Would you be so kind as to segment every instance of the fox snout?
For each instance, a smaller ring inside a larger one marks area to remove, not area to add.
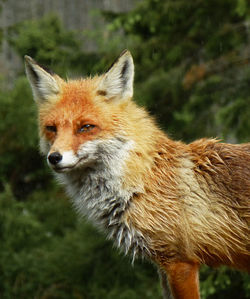
[[[48,155],[48,159],[49,163],[53,165],[57,165],[63,158],[63,156],[58,152],[54,152]]]
[[[67,171],[79,166],[80,162],[82,162],[82,161],[84,157],[79,157],[72,151],[67,151],[61,152],[57,150],[53,150],[49,152],[47,156],[47,161],[50,167],[52,167],[52,169],[58,172]]]
[[[54,171],[59,172],[67,172],[75,169],[88,167],[92,165],[93,163],[97,162],[99,156],[98,151],[98,146],[95,144],[99,142],[90,141],[79,148],[77,152],[75,152],[72,150],[59,150],[52,147],[47,155],[47,161],[49,165]]]

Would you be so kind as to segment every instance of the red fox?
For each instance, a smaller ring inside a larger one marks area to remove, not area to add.
[[[198,274],[200,265],[205,264],[212,266],[226,265],[242,270],[250,271],[250,236],[249,232],[250,206],[250,143],[239,145],[220,143],[215,139],[201,139],[189,144],[172,140],[158,128],[155,122],[143,108],[139,107],[132,101],[133,91],[134,65],[130,51],[125,50],[105,74],[91,78],[65,81],[55,74],[41,67],[31,57],[25,56],[26,71],[39,112],[40,148],[59,181],[64,184],[68,193],[73,199],[73,204],[79,213],[84,214],[126,253],[130,252],[134,258],[139,255],[146,256],[158,265],[166,273],[173,298],[192,299],[199,298],[199,283]]]

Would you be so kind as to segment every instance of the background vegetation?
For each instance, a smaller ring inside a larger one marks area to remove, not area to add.
[[[104,13],[108,25],[90,33],[66,31],[56,14],[36,20],[28,20],[9,28],[7,38],[12,47],[21,58],[27,53],[41,63],[48,66],[63,77],[92,74],[104,71],[119,53],[125,48],[129,48],[134,56],[136,68],[135,89],[135,100],[141,105],[145,105],[171,137],[188,141],[204,136],[213,137],[217,136],[231,142],[244,142],[250,140],[250,55],[250,5],[248,0],[212,0],[208,1],[144,0],[131,12],[118,14]],[[24,71],[20,71],[10,89],[3,75],[0,82],[0,226],[1,245],[0,254],[0,298],[161,298],[161,292],[155,267],[145,261],[137,261],[132,268],[130,259],[121,254],[94,229],[76,216],[62,190],[55,183],[43,160],[39,155],[36,122],[36,112]],[[216,271],[204,266],[201,272],[201,298],[250,298],[250,288],[249,275],[222,268]],[[83,41],[86,35],[96,43],[97,51],[85,53]],[[2,37],[0,29],[0,43]]]

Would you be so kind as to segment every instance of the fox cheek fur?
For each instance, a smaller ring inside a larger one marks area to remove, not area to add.
[[[154,121],[143,108],[138,107],[131,99],[133,95],[134,64],[130,52],[124,51],[107,72],[99,77],[65,81],[58,76],[43,69],[31,57],[26,57],[26,71],[39,112],[41,152],[46,156],[58,180],[64,184],[68,193],[72,197],[74,207],[108,235],[125,253],[130,252],[134,258],[138,255],[147,256],[159,265],[161,273],[166,273],[173,298],[193,299],[199,298],[199,265],[204,264],[214,266],[227,265],[237,269],[250,271],[249,235],[250,161],[250,143],[239,145],[220,143],[214,139],[201,139],[189,144],[172,140],[158,128]]]

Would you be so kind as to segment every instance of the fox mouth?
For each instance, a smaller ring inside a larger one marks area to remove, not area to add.
[[[79,168],[80,166],[85,167],[90,166],[88,165],[93,164],[93,161],[88,161],[88,156],[83,156],[85,157],[81,157],[75,164],[63,166],[58,165],[52,166],[52,169],[57,172],[59,173],[66,172]],[[84,161],[85,161],[85,163],[81,163]]]
[[[54,166],[52,167],[54,171],[59,172],[64,172],[74,169],[78,163],[74,164],[76,165],[68,166],[61,166],[63,167],[58,166]]]
[[[74,169],[77,168],[82,160],[85,160],[83,159],[80,160],[76,163],[72,165],[64,166],[54,166],[52,167],[54,171],[59,172],[66,172]]]

